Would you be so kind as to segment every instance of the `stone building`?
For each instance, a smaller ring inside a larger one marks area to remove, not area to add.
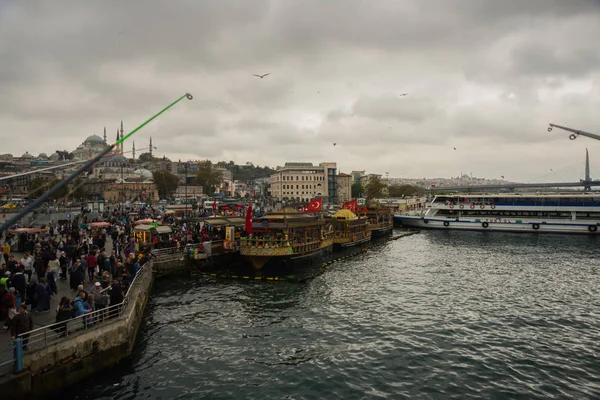
[[[277,171],[270,177],[271,191],[271,196],[279,200],[284,200],[293,199],[296,201],[305,203],[316,197],[323,197],[323,203],[337,203],[337,165],[333,162],[323,162],[316,166],[311,163],[288,162],[282,167],[277,167]]]
[[[151,203],[156,203],[159,199],[158,191],[154,182],[126,182],[128,181],[120,183],[112,183],[106,186],[103,193],[103,198],[108,201],[120,202],[133,201],[139,201]]]
[[[351,200],[351,190],[353,182],[352,181],[352,176],[344,173],[337,174],[337,197],[338,195],[337,202],[339,203],[343,203]]]

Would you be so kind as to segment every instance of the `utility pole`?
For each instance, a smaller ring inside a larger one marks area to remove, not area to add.
[[[185,200],[184,198],[185,204],[185,218],[187,221],[188,209],[188,201],[187,197],[188,193],[188,185],[187,181],[188,167],[188,162],[186,162],[185,165]]]

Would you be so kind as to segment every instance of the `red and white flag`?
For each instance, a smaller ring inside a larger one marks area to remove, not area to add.
[[[311,200],[308,206],[308,212],[312,212],[321,211],[322,209],[322,199],[321,197]]]
[[[252,202],[250,202],[247,209],[246,213],[245,222],[245,229],[248,234],[251,234],[252,232]]]

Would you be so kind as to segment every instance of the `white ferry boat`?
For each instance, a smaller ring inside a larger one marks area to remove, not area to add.
[[[436,196],[422,215],[404,215],[396,214],[394,217],[396,225],[400,224],[406,227],[412,227],[432,229],[454,229],[492,231],[597,234],[600,223],[600,193],[537,194],[456,194]]]

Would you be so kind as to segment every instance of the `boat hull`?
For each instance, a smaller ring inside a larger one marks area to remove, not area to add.
[[[371,240],[371,234],[370,233],[360,237],[356,237],[356,241],[351,237],[343,237],[334,239],[333,250],[337,251],[355,246],[358,246],[362,244],[367,243]]]
[[[596,222],[574,221],[568,221],[562,222],[534,220],[518,222],[520,223],[489,220],[471,220],[463,219],[457,220],[438,218],[417,217],[409,216],[394,216],[395,223],[400,223],[403,227],[410,228],[447,230],[459,230],[482,231],[523,233],[547,233],[570,234],[579,234],[596,235],[600,234],[600,228]]]
[[[393,230],[393,225],[389,224],[391,225],[383,227],[375,228],[371,228],[371,237],[374,239],[384,236],[392,234]]]

